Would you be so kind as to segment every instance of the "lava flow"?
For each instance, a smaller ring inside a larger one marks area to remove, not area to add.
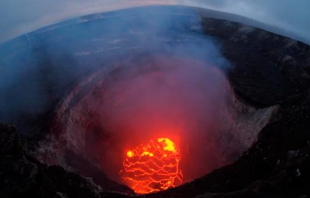
[[[159,191],[174,187],[181,184],[183,177],[182,172],[179,168],[179,164],[181,157],[180,153],[174,142],[167,138],[160,138],[151,140],[146,144],[142,144],[133,150],[127,151],[126,156],[123,162],[123,170],[120,171],[120,174],[124,182],[130,187],[137,193],[141,194],[145,194]]]

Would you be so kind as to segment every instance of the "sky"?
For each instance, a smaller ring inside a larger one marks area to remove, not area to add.
[[[95,13],[139,6],[154,5],[186,5],[207,8],[232,13],[254,19],[296,34],[304,42],[310,44],[310,11],[309,13],[310,4],[310,0],[300,0],[296,1],[290,0],[26,0],[0,0],[0,43],[7,41],[21,35],[49,25],[77,17]]]

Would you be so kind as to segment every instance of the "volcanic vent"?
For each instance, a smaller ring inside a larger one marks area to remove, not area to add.
[[[107,175],[110,179],[129,186],[137,193],[144,194],[168,189],[203,176],[216,168],[220,167],[232,162],[251,145],[260,129],[266,124],[274,109],[270,108],[257,110],[238,101],[233,92],[223,70],[208,61],[195,59],[188,55],[168,52],[156,55],[137,54],[138,59],[125,59],[120,62],[115,60],[113,69],[98,71],[89,76],[67,95],[58,109],[51,133],[44,143],[50,145],[46,148],[53,148],[53,154],[42,147],[40,156],[44,162],[75,167],[75,162],[82,158],[88,161]],[[85,175],[92,176],[83,167],[76,168]]]

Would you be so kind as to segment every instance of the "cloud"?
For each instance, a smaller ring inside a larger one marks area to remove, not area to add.
[[[92,0],[88,1],[82,0],[68,0],[64,1],[60,0],[27,0],[27,2],[23,0],[4,0],[0,2],[0,43],[6,41],[23,34],[37,29],[43,27],[59,22],[77,17],[95,13],[140,6],[164,4],[171,4],[175,1],[153,0],[142,1],[140,0]]]
[[[295,1],[287,0],[276,0],[272,1],[266,0],[255,0],[251,1],[245,0],[217,0],[219,1],[211,0],[207,1],[193,0],[183,0],[180,2],[184,5],[188,5],[200,7],[209,8],[221,11],[232,13],[250,18],[284,30],[285,31],[290,32],[294,34],[304,42],[310,43],[310,13],[307,9],[310,8],[310,1],[306,0]]]
[[[251,1],[245,0],[162,0],[94,0],[87,1],[83,0],[68,0],[64,1],[60,0],[30,0],[26,1],[22,0],[2,0],[0,4],[0,43],[36,29],[69,19],[76,17],[94,13],[133,7],[137,6],[156,5],[162,4],[169,5],[185,5],[209,8],[240,15],[257,20],[293,33],[300,37],[302,41],[310,43],[310,12],[307,11],[310,6],[310,1],[306,0],[293,1],[289,0],[276,0],[272,1],[266,0],[255,0]]]

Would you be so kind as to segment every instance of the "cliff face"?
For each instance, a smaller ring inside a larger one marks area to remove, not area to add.
[[[139,45],[149,39],[147,32],[140,28],[149,23],[147,19],[141,24],[136,24],[136,17],[125,15],[127,11],[123,11],[123,15],[115,13],[93,15],[40,30],[23,36],[0,47],[1,58],[0,63],[2,68],[8,68],[12,65],[18,69],[12,72],[7,69],[3,71],[7,83],[18,73],[23,75],[6,89],[0,88],[5,106],[1,106],[0,119],[16,124],[22,137],[22,144],[14,126],[0,123],[0,197],[135,197],[131,190],[110,180],[100,171],[82,159],[77,164],[88,170],[84,175],[93,175],[92,179],[86,178],[75,172],[69,171],[59,166],[48,166],[31,157],[33,143],[43,139],[49,131],[50,122],[59,101],[71,89],[86,75],[96,71],[103,63],[112,65],[116,57],[125,57],[130,54],[143,52],[148,47]],[[278,106],[278,110],[272,115],[268,124],[260,131],[256,141],[235,163],[216,170],[208,175],[176,188],[154,194],[146,195],[146,197],[204,197],[208,198],[235,197],[309,197],[310,159],[310,97],[309,93],[310,77],[310,47],[303,43],[250,26],[217,18],[220,13],[212,12],[212,18],[202,15],[202,28],[199,32],[211,37],[216,45],[220,46],[220,52],[231,63],[231,68],[225,71],[233,90],[241,101],[255,109]],[[179,34],[184,28],[196,32],[197,28],[191,25],[192,19],[185,16],[186,26],[178,26],[179,19],[175,21],[172,34],[174,39],[162,37],[160,42],[174,43],[191,38]],[[113,26],[115,20],[126,22],[126,26],[117,27]],[[41,91],[32,94],[32,83]],[[175,8],[171,9],[180,13],[183,18],[183,8]],[[39,92],[40,100],[38,104],[32,102]],[[11,98],[25,97],[22,103]],[[160,17],[162,13],[157,11],[150,14]],[[129,195],[110,192],[111,190],[125,193]],[[81,65],[89,65],[86,70]],[[24,72],[23,68],[31,68]],[[106,29],[108,23],[111,29]],[[71,158],[75,153],[70,153]]]

